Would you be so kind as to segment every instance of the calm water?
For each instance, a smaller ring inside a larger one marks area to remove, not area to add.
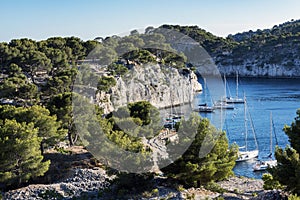
[[[259,158],[262,158],[266,156],[270,153],[270,113],[272,112],[275,130],[279,146],[284,148],[288,143],[289,145],[288,138],[282,130],[285,124],[290,125],[296,115],[296,111],[300,106],[300,79],[268,79],[240,78],[239,91],[241,97],[243,97],[243,93],[245,93],[247,99],[248,109],[252,119],[257,139],[259,151]],[[222,111],[218,110],[210,114],[199,114],[203,117],[209,118],[216,127],[221,128],[227,132],[230,144],[235,142],[240,146],[245,146],[244,125],[244,104],[236,104],[234,110],[230,110]],[[262,172],[252,172],[252,166],[256,160],[251,161],[238,163],[234,169],[235,174],[250,177],[261,178]],[[207,101],[211,105],[211,91],[205,90],[196,96],[195,104]],[[231,92],[232,96],[235,96],[236,86],[234,78],[227,78],[228,87],[227,90]],[[256,147],[250,125],[248,127],[248,149],[252,149]],[[274,132],[273,135],[273,153],[276,144],[275,143]],[[199,80],[203,84],[203,80]]]

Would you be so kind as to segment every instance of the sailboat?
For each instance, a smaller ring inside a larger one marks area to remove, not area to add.
[[[234,109],[234,106],[229,104],[225,101],[223,100],[226,99],[227,94],[225,93],[227,93],[226,90],[226,86],[227,84],[225,74],[224,75],[224,83],[225,87],[224,88],[224,92],[225,94],[224,99],[218,100],[220,101],[215,101],[213,107],[215,109]]]
[[[164,128],[169,128],[167,129],[173,130],[175,129],[175,125],[181,121],[184,117],[184,113],[178,112],[177,114],[175,111],[175,107],[174,109],[173,102],[172,93],[170,92],[171,105],[170,108],[170,113],[167,113],[164,120]],[[182,104],[184,104],[184,100],[183,98],[182,100]],[[181,96],[184,98],[184,94]],[[181,91],[184,93],[184,90]],[[172,91],[171,89],[170,87],[170,91]]]
[[[236,72],[236,97],[231,97],[231,94],[228,98],[226,95],[225,102],[228,103],[244,103],[244,99],[243,98],[239,98],[238,93],[239,87],[239,83],[238,72]],[[225,86],[226,88],[226,85]]]
[[[265,160],[259,161],[253,165],[253,171],[263,171],[269,168],[275,167],[277,164],[277,160],[272,158],[272,153],[273,155],[272,148],[273,150],[272,141],[272,135],[273,129],[271,128],[275,126],[274,125],[272,117],[272,111],[270,114],[270,154],[268,156],[269,160]],[[276,134],[274,129],[274,131],[276,141],[276,145],[278,145]]]
[[[207,95],[207,91],[206,80],[204,77],[204,81],[205,95],[205,103],[204,103],[197,105],[199,106],[198,109],[195,110],[199,112],[204,112],[209,113],[214,112],[214,107],[208,106],[207,102],[206,104]]]
[[[247,139],[248,135],[247,121],[247,111],[249,112],[247,108],[246,98],[244,95],[244,117],[245,135],[245,145],[244,147],[240,147],[240,149],[245,148],[245,150],[243,151],[240,150],[238,153],[238,159],[235,161],[238,162],[245,161],[253,159],[257,157],[258,157],[259,152],[258,149],[258,145],[256,140],[255,131],[254,133],[254,128],[251,117],[249,114],[250,119],[252,132],[254,137],[256,148],[257,149],[252,150],[248,150],[248,143]]]

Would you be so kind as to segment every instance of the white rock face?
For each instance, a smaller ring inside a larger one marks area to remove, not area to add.
[[[282,65],[270,64],[264,64],[264,66],[263,66],[245,64],[243,65],[236,65],[218,66],[219,69],[221,74],[224,74],[228,76],[233,75],[237,72],[238,72],[240,76],[251,77],[266,77],[291,78],[295,78],[300,77],[300,65],[295,66],[291,67]]]
[[[176,68],[168,68],[157,65],[144,65],[133,67],[128,74],[121,78],[117,78],[117,84],[113,87],[109,93],[101,92],[96,95],[96,103],[103,109],[106,114],[116,109],[129,103],[144,100],[148,101],[157,108],[163,108],[182,104],[192,102],[196,92],[202,91],[202,85],[198,82],[197,77],[192,71],[183,71],[179,72]]]

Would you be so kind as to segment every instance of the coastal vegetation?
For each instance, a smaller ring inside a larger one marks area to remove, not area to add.
[[[299,184],[300,162],[299,158],[300,152],[300,138],[299,134],[300,130],[300,109],[297,110],[297,115],[294,122],[289,126],[285,125],[284,130],[289,138],[290,146],[288,146],[284,149],[277,147],[276,149],[275,156],[277,160],[278,164],[276,167],[269,169],[270,175],[266,175],[262,178],[265,180],[265,187],[270,189],[284,187],[289,191],[296,194],[300,195],[300,182]]]
[[[217,65],[222,65],[226,66],[233,65],[247,65],[251,68],[251,65],[257,65],[262,68],[267,64],[274,64],[281,65],[292,68],[298,66],[300,51],[300,43],[299,39],[300,29],[300,20],[291,20],[291,21],[278,25],[276,25],[270,29],[268,29],[244,32],[243,33],[231,34],[224,38],[216,36],[196,26],[163,25],[162,28],[173,29],[188,35],[204,47],[213,58]]]
[[[72,110],[72,98],[80,96],[73,92],[75,77],[77,82],[84,84],[93,80],[93,84],[88,86],[96,89],[96,92],[109,93],[111,89],[116,83],[117,78],[127,73],[130,67],[150,63],[170,66],[178,70],[189,69],[184,54],[175,54],[163,35],[152,30],[151,33],[140,34],[136,32],[124,37],[109,37],[101,41],[94,40],[85,42],[75,37],[64,38],[56,37],[38,42],[30,39],[19,39],[13,40],[8,43],[1,43],[0,48],[1,80],[0,78],[1,98],[0,116],[1,122],[1,143],[5,151],[2,152],[0,177],[3,184],[7,187],[17,187],[42,175],[49,169],[50,161],[44,159],[45,150],[56,146],[61,142],[66,142],[70,145],[79,144],[91,145],[86,140],[78,141],[78,135],[74,121],[74,114]],[[105,136],[115,144],[128,151],[150,153],[141,142],[141,137],[150,138],[156,136],[162,128],[157,110],[147,102],[136,102],[107,115],[103,117],[103,111],[95,105],[97,112],[95,117],[87,116],[80,116],[81,120],[91,118],[93,123],[99,123],[104,129]],[[89,63],[84,63],[84,59],[95,61],[105,68],[101,71],[105,74],[99,75],[91,72]],[[133,132],[128,133],[121,124],[137,126]],[[223,150],[227,149],[227,141],[225,135],[219,138],[224,146]],[[231,174],[233,165],[229,166],[227,174]],[[163,46],[163,50],[157,51],[156,45]],[[200,126],[200,119],[195,119],[198,123],[194,126]],[[212,128],[206,120],[207,130]],[[226,178],[226,174],[215,179]],[[194,146],[201,145],[199,140]],[[231,160],[223,161],[232,163],[233,156]],[[139,49],[146,45],[146,49]],[[15,129],[9,128],[15,125]],[[86,134],[91,137],[87,130]],[[124,114],[128,118],[123,118]],[[201,134],[201,129],[197,134]],[[121,117],[117,116],[122,113]]]
[[[46,150],[54,147],[58,149],[61,142],[70,145],[84,145],[93,148],[99,145],[99,141],[92,142],[83,139],[79,140],[75,122],[72,103],[74,97],[87,100],[79,95],[73,90],[75,81],[86,86],[98,94],[110,94],[118,79],[126,75],[132,67],[145,65],[149,63],[174,68],[183,74],[196,69],[183,54],[175,51],[170,43],[170,39],[159,30],[149,26],[143,34],[133,30],[130,35],[124,37],[114,36],[87,41],[74,37],[55,37],[40,41],[36,41],[29,39],[14,39],[7,43],[0,43],[0,143],[2,150],[0,156],[0,185],[1,189],[15,188],[34,181],[47,172],[51,164],[51,160],[46,160]],[[282,64],[292,68],[299,65],[300,46],[299,35],[300,21],[293,21],[268,29],[230,35],[226,38],[218,37],[196,26],[163,25],[159,28],[176,30],[191,37],[208,51],[216,63],[222,65],[233,65],[247,62],[264,66],[264,64]],[[171,180],[186,187],[212,186],[215,181],[223,180],[234,174],[232,170],[235,164],[237,149],[236,145],[230,146],[225,132],[221,132],[211,125],[209,121],[198,116],[192,116],[188,119],[183,119],[175,125],[180,143],[191,143],[181,156],[175,159],[173,163],[160,170]],[[87,115],[80,116],[80,120],[90,119],[94,130],[99,124],[103,129],[103,133],[112,143],[129,152],[140,153],[147,158],[152,151],[142,143],[142,138],[150,139],[158,135],[163,128],[160,122],[158,110],[147,101],[139,101],[120,108],[111,113],[106,113],[97,105],[90,105],[96,112],[95,116]],[[284,186],[294,193],[300,194],[299,160],[300,146],[299,132],[300,128],[300,111],[297,111],[297,116],[291,126],[286,126],[284,130],[290,139],[291,146],[283,150],[277,147],[275,155],[280,165],[270,171],[271,175],[265,175],[266,188],[280,188]],[[176,154],[176,149],[180,144],[170,144],[168,152],[171,156]],[[103,155],[115,148],[108,142],[106,148],[98,149]],[[97,63],[100,68],[97,74],[91,72],[90,62]],[[125,178],[130,176],[134,180],[139,180],[139,176],[126,173],[119,181],[129,181]],[[117,164],[127,159],[133,160],[137,163],[142,162],[134,157],[116,159]],[[91,139],[95,136],[85,127],[87,131],[82,134]],[[201,156],[204,148],[208,146],[212,147],[210,152]],[[147,174],[146,178],[142,176],[141,183],[153,175]],[[192,129],[197,130],[194,136],[188,135]],[[158,193],[154,187],[153,193]],[[103,164],[107,164],[103,158]]]
[[[225,179],[234,174],[232,170],[235,165],[235,161],[237,158],[237,153],[238,149],[237,146],[229,146],[225,132],[221,132],[211,125],[207,119],[202,119],[198,116],[192,116],[187,122],[183,122],[179,125],[189,127],[192,131],[192,126],[196,126],[197,132],[190,145],[180,158],[168,166],[162,169],[163,172],[186,187],[199,187],[202,185],[206,185],[212,182]],[[208,149],[210,150],[206,156],[205,152]],[[185,127],[185,131],[189,132]],[[209,147],[213,147],[211,151]]]

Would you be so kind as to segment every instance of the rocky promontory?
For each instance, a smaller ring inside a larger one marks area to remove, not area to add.
[[[124,106],[131,102],[135,102],[144,100],[148,101],[157,108],[163,108],[180,105],[192,102],[195,94],[198,92],[202,91],[202,86],[198,81],[196,74],[193,71],[186,69],[179,70],[171,67],[165,67],[158,64],[154,65],[136,65],[124,76],[116,78],[116,85],[108,92],[101,91],[97,93],[95,101],[100,107],[104,109],[104,113],[108,113],[122,106]]]

